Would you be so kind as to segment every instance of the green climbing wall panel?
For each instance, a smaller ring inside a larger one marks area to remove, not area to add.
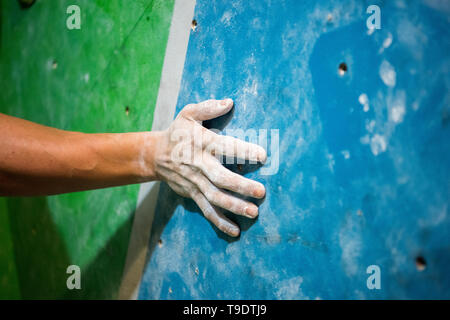
[[[1,0],[0,83],[0,112],[66,130],[89,132],[125,132],[150,130],[154,112],[173,8],[174,0],[156,0],[122,1],[118,0],[38,1],[29,9],[21,9],[16,0]],[[3,198],[0,203],[1,234],[0,260],[0,298],[115,298],[120,284],[139,186],[128,186],[39,198]],[[66,285],[66,267],[72,264],[80,266],[82,275],[81,290],[67,290]],[[81,30],[70,30],[66,27],[67,7],[74,4],[81,8]]]

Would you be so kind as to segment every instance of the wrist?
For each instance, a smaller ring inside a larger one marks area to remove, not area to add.
[[[144,182],[150,181],[159,180],[159,176],[156,169],[156,154],[158,149],[158,145],[161,143],[162,131],[153,131],[151,132],[142,132],[140,143],[140,153],[139,157],[140,171],[139,175]]]

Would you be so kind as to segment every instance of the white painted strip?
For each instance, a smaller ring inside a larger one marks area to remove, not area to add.
[[[163,66],[161,78],[152,127],[152,131],[162,130],[166,129],[173,120],[180,87],[189,38],[196,0],[176,0],[174,6],[169,36]],[[150,182],[141,185],[139,192],[137,204],[127,255],[124,271],[121,284],[119,291],[119,299],[137,299],[146,260],[148,247],[159,188],[159,182]]]

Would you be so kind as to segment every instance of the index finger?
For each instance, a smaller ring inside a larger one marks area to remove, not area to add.
[[[186,106],[181,110],[180,114],[186,117],[200,122],[211,119],[216,118],[223,115],[227,113],[232,109],[233,105],[233,100],[229,99],[219,100],[210,99],[196,104],[190,104]]]

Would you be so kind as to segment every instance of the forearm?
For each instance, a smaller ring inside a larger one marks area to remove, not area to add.
[[[156,179],[152,156],[160,133],[145,132],[109,134],[88,134],[64,131],[40,125],[20,119],[0,114],[0,195],[8,196],[21,195],[44,195],[70,192],[137,183]]]

